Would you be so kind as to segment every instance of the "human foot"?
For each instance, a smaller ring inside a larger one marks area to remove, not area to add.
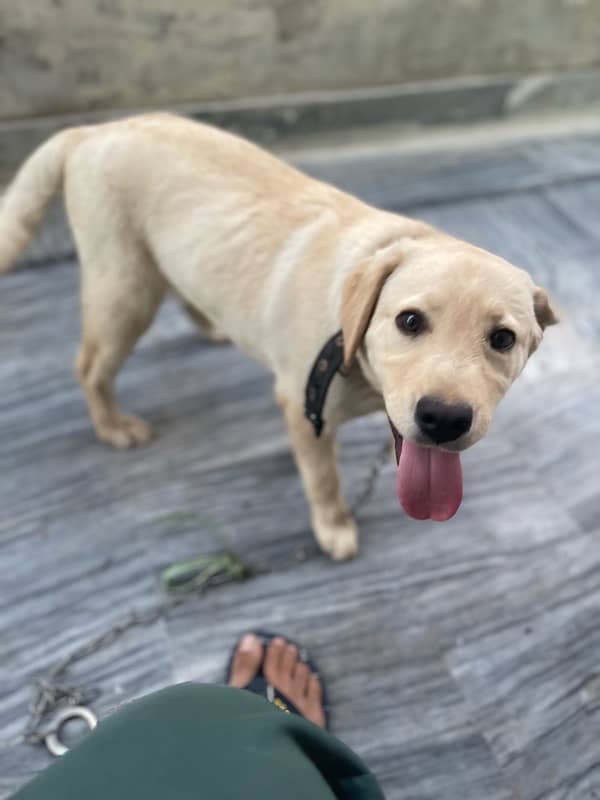
[[[274,694],[279,693],[294,706],[301,715],[322,728],[326,727],[326,722],[321,681],[316,673],[301,658],[297,646],[278,636],[270,640],[266,646],[256,634],[248,633],[242,637],[234,654],[229,671],[229,685],[238,688],[246,688],[262,673],[267,684],[267,698],[280,707],[287,705]],[[269,688],[274,696],[269,697]]]

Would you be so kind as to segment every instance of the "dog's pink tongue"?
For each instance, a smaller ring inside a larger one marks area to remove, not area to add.
[[[417,519],[432,519],[438,521],[444,521],[452,517],[459,508],[462,498],[462,472],[460,458],[457,453],[451,453],[434,448],[421,447],[404,438],[402,445],[398,466],[397,489],[400,502],[407,514]]]

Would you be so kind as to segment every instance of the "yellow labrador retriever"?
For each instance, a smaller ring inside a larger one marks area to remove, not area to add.
[[[62,186],[81,265],[82,344],[75,366],[98,438],[120,449],[146,443],[153,435],[146,422],[121,412],[113,393],[114,378],[169,290],[176,294],[208,334],[229,339],[274,372],[276,396],[284,414],[310,506],[313,529],[321,548],[337,560],[352,557],[358,549],[358,531],[339,489],[333,434],[342,421],[379,409],[386,410],[396,440],[398,497],[407,514],[419,519],[446,520],[456,512],[463,496],[459,453],[484,436],[495,407],[540,342],[543,329],[557,320],[544,290],[536,287],[527,273],[489,253],[444,234],[426,224],[372,208],[352,196],[306,176],[239,137],[168,114],[152,114],[105,124],[66,130],[42,145],[22,167],[0,205],[0,272],[7,270],[33,235],[49,200]]]

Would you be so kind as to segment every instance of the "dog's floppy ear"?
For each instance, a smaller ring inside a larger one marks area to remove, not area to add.
[[[378,251],[372,256],[362,261],[351,273],[345,282],[342,294],[341,319],[344,342],[344,368],[349,368],[363,339],[369,324],[382,288],[389,275],[395,270],[402,260],[401,245],[396,241],[394,244]]]
[[[547,293],[542,287],[536,287],[534,293],[534,308],[536,319],[543,331],[547,326],[557,324],[560,319],[552,307]]]

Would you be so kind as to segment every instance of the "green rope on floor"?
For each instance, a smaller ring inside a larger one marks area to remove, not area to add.
[[[227,551],[223,551],[215,554],[202,556],[191,560],[177,562],[163,571],[161,578],[164,588],[169,592],[180,594],[195,591],[202,591],[212,586],[234,581],[242,581],[252,577],[256,574],[256,570],[245,563],[234,553]]]

